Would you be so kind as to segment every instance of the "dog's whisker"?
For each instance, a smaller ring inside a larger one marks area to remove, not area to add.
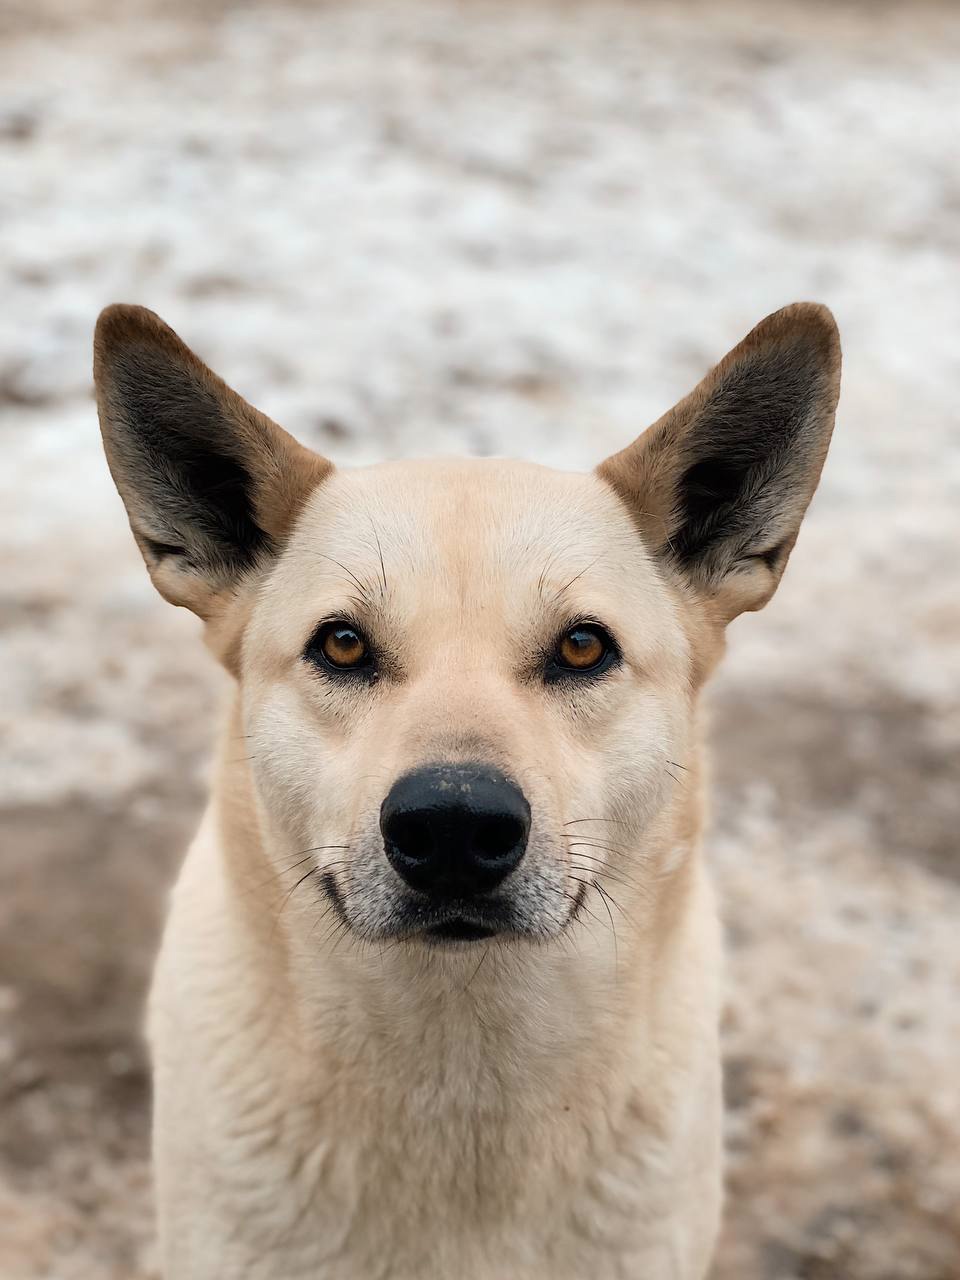
[[[637,893],[647,902],[653,897],[653,888],[618,867],[611,867],[601,859],[592,854],[587,854],[581,851],[571,857],[571,866],[576,865],[577,860],[584,859],[588,862],[593,873],[615,882]]]
[[[576,918],[579,920],[579,911],[585,911],[596,924],[601,928],[605,927],[604,923],[587,903],[585,894],[579,901],[579,907]],[[594,887],[592,882],[581,880],[575,877],[570,877],[576,879],[578,883],[585,886],[588,890],[592,887]],[[576,901],[574,897],[570,897],[570,901]]]
[[[606,909],[608,915],[613,938],[614,950],[615,972],[619,969],[619,952],[618,941],[615,923],[608,901],[608,896],[600,884],[598,880],[594,879],[593,882],[594,887],[600,895]]]
[[[278,914],[278,919],[282,914],[286,906],[297,889],[311,877],[317,873],[318,868],[312,866],[305,874],[301,876],[287,893],[282,902]]]
[[[593,834],[589,832],[585,833],[575,832],[577,833],[562,833],[562,838],[570,844],[578,843],[610,849],[624,856],[628,856],[628,850],[619,845],[613,845],[610,839],[605,838],[604,833]]]
[[[252,886],[252,890],[261,890],[281,879],[287,875],[295,872],[297,868],[303,865],[312,855],[307,855],[288,867],[284,868],[272,875]]]
[[[602,822],[610,824],[626,826],[630,824],[620,820],[602,817],[583,817],[566,821],[560,825],[566,826],[589,822]]]
[[[490,949],[488,945],[484,950],[482,955],[470,978],[462,990],[462,994],[466,994],[473,982],[475,980],[488,956]]]
[[[304,856],[282,867],[276,872],[251,887],[251,891],[266,888],[277,881],[294,872],[313,856],[314,851],[308,851]],[[324,864],[323,870],[345,868],[350,866],[350,862],[346,859]],[[317,866],[317,870],[322,869]]]
[[[641,894],[645,893],[644,887],[634,880],[625,877],[619,873],[610,869],[600,861],[595,859],[587,859],[586,863],[573,859],[569,864],[572,869],[595,875],[601,875],[621,885],[625,888],[634,890]],[[581,859],[587,855],[579,855]]]
[[[645,902],[651,901],[652,897],[650,890],[643,886],[625,881],[609,873],[602,868],[591,866],[573,865],[571,869],[616,885],[619,888],[635,894]]]
[[[299,850],[294,856],[296,857],[302,855],[324,851],[333,851],[340,850],[349,851],[352,846],[344,844],[329,844],[310,847]]]
[[[631,876],[629,872],[617,866],[611,865],[607,859],[601,856],[580,849],[570,854],[570,864],[586,864],[603,871],[607,875],[618,880],[626,885],[640,889],[640,884]]]
[[[615,897],[606,890],[598,882],[596,886],[601,895],[608,899],[624,918],[638,933],[641,931],[639,926],[635,920],[625,910]]]
[[[263,890],[288,875],[293,873],[314,855],[317,849],[330,848],[330,849],[347,848],[349,846],[320,846],[315,849],[306,851],[303,856],[282,867],[278,871],[253,885],[246,888],[247,894]],[[345,858],[325,865],[324,870],[332,868],[345,868],[351,865]]]
[[[611,845],[601,841],[588,838],[580,838],[575,840],[567,836],[567,848],[577,848],[598,849],[626,859],[628,856],[627,852],[619,847]]]

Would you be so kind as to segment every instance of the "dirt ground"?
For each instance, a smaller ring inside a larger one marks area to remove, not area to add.
[[[729,1208],[714,1280],[958,1280],[960,1276],[960,581],[960,165],[957,158],[960,9],[953,5],[549,2],[256,4],[0,0],[0,742],[0,1279],[145,1280],[155,1276],[147,1156],[148,1085],[138,1023],[165,890],[200,806],[220,684],[192,622],[151,593],[101,458],[90,391],[90,331],[100,305],[119,299],[154,306],[246,396],[338,461],[442,451],[511,452],[563,465],[590,466],[670,405],[763,314],[798,297],[817,297],[835,308],[845,343],[845,379],[834,451],[779,596],[763,614],[738,621],[711,697],[715,792],[710,848],[729,933],[727,1052]]]

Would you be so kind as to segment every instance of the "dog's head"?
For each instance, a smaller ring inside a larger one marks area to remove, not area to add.
[[[282,874],[306,875],[343,927],[364,938],[402,937],[449,945],[496,934],[544,940],[559,935],[583,912],[646,908],[661,881],[682,865],[696,821],[679,797],[689,785],[696,692],[720,653],[725,623],[771,598],[825,461],[838,393],[840,345],[826,309],[801,303],[766,318],[671,412],[591,475],[568,474],[518,462],[480,460],[394,463],[343,472],[303,447],[229,389],[150,311],[121,305],[103,312],[97,330],[95,372],[106,455],[152,578],[162,595],[205,618],[211,643],[237,679],[260,835]]]

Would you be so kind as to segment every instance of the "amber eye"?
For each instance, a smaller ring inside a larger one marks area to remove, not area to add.
[[[314,661],[318,661],[328,668],[338,671],[365,670],[372,666],[369,647],[361,631],[349,622],[340,619],[322,624],[309,642],[305,656]]]
[[[563,665],[578,670],[586,670],[598,665],[607,651],[603,639],[594,628],[579,627],[569,631],[562,636],[558,646],[558,657]]]
[[[590,623],[579,623],[562,634],[558,641],[551,661],[548,665],[548,674],[555,678],[572,673],[595,674],[607,669],[618,657],[617,649],[610,635],[600,626]]]

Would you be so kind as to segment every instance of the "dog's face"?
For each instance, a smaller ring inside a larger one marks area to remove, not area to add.
[[[162,593],[207,619],[214,646],[240,680],[243,729],[268,849],[282,873],[298,869],[313,879],[342,926],[364,939],[404,938],[432,946],[462,946],[494,934],[542,941],[560,936],[579,915],[628,901],[633,915],[656,910],[657,886],[682,863],[684,830],[675,813],[689,760],[696,692],[719,651],[723,626],[736,612],[762,606],[777,584],[822,465],[836,404],[839,358],[834,326],[823,309],[800,306],[768,318],[672,413],[591,476],[563,473],[513,461],[407,462],[337,473],[230,392],[150,312],[111,308],[98,326],[97,382],[107,455],[150,571]]]
[[[675,601],[616,495],[596,477],[557,473],[518,463],[473,461],[390,465],[333,475],[311,496],[282,555],[259,595],[247,628],[241,665],[245,729],[261,796],[298,848],[333,845],[316,853],[323,886],[351,927],[367,937],[416,933],[431,939],[473,938],[504,930],[543,938],[562,931],[612,847],[641,830],[662,807],[684,755],[690,709],[688,644]]]

